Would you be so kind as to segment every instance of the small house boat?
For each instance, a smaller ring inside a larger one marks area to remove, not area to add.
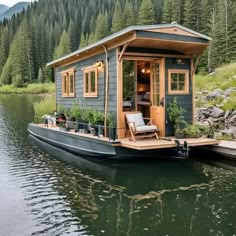
[[[56,105],[72,109],[76,101],[82,106],[104,114],[104,119],[98,135],[94,136],[83,132],[79,129],[75,133],[73,129],[69,132],[61,131],[56,125],[47,127],[41,124],[29,124],[28,129],[31,134],[49,143],[80,155],[103,157],[118,159],[134,157],[187,156],[189,146],[197,146],[218,144],[217,140],[199,138],[195,139],[184,139],[178,140],[171,138],[174,134],[173,125],[170,121],[167,110],[168,104],[176,98],[180,106],[186,111],[184,115],[185,121],[192,125],[194,121],[194,101],[195,97],[194,84],[194,75],[201,56],[211,39],[207,36],[175,23],[167,24],[144,26],[132,26],[111,35],[88,46],[48,63],[48,66],[54,66],[56,90]],[[109,137],[108,127],[111,127],[109,119],[112,115],[113,137]],[[152,128],[146,126],[143,117],[148,117]],[[145,127],[134,129],[134,125],[141,122]],[[127,122],[128,115],[135,120]]]

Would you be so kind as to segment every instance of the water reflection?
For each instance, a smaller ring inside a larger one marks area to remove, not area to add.
[[[0,95],[0,148],[1,153],[0,164],[1,168],[0,175],[0,212],[5,213],[0,216],[0,235],[117,235],[234,235],[236,230],[234,221],[235,217],[236,195],[236,174],[230,171],[191,160],[163,161],[154,160],[121,163],[112,161],[99,161],[95,159],[86,159],[78,157],[43,143],[35,138],[29,137],[26,130],[27,124],[32,118],[32,96],[26,99],[22,96],[4,97],[4,100]]]
[[[40,142],[36,141],[38,146],[43,149],[53,157],[70,162],[71,167],[63,168],[60,173],[63,178],[58,186],[58,191],[62,193],[66,192],[73,209],[77,210],[76,214],[83,224],[88,226],[89,232],[94,235],[104,234],[109,235],[160,235],[164,234],[175,235],[205,235],[209,230],[214,234],[221,232],[216,230],[216,225],[223,225],[228,222],[229,231],[234,232],[233,219],[227,213],[221,216],[224,220],[217,220],[219,216],[213,209],[222,209],[228,205],[231,212],[230,205],[227,201],[231,202],[232,198],[235,194],[235,185],[228,189],[231,192],[229,200],[225,201],[219,196],[218,185],[224,188],[225,180],[227,176],[235,181],[235,175],[222,169],[218,169],[193,161],[173,162],[153,161],[150,163],[143,162],[129,163],[116,163],[107,161],[97,162],[86,160],[62,151]],[[223,174],[223,178],[219,178],[219,173]],[[218,202],[215,200],[220,198]],[[172,225],[171,229],[168,225]]]

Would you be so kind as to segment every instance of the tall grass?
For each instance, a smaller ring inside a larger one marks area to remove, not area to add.
[[[15,87],[12,85],[8,85],[0,86],[0,93],[9,94],[9,93],[24,94],[33,94],[50,93],[55,93],[55,84],[53,83],[36,83],[34,84],[30,84],[26,87],[20,88]]]
[[[231,63],[215,70],[216,71],[211,74],[207,75],[196,75],[196,87],[197,91],[212,90],[218,88],[224,90],[230,87],[236,87],[236,63]]]
[[[35,115],[37,117],[41,117],[46,114],[52,114],[56,109],[55,95],[48,95],[44,97],[39,101],[38,101],[33,104]]]

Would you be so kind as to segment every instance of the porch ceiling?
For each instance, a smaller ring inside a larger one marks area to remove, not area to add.
[[[130,41],[129,47],[137,47],[148,48],[161,49],[165,49],[177,51],[184,54],[190,55],[197,54],[201,54],[203,51],[208,45],[208,43],[190,42],[182,41],[166,40],[160,39],[140,38],[136,38],[136,39],[131,42]]]

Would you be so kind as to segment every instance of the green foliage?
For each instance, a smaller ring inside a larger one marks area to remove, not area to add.
[[[139,10],[138,17],[138,21],[136,22],[140,25],[150,25],[155,23],[155,17],[154,6],[151,0],[143,0]]]
[[[229,134],[223,134],[218,136],[217,135],[216,139],[221,140],[230,141],[234,141],[235,140],[233,136]]]
[[[200,136],[204,136],[210,138],[212,138],[214,134],[214,130],[213,127],[209,126],[197,125],[197,127],[200,132]]]
[[[192,138],[196,138],[200,137],[200,135],[201,131],[199,130],[198,126],[194,125],[190,125],[188,124],[183,130],[185,137]]]
[[[69,53],[70,51],[71,53],[70,46],[70,41],[69,34],[64,30],[61,36],[59,44],[55,49],[54,54],[54,59],[56,59]]]
[[[55,93],[55,84],[51,83],[46,83],[42,84],[38,83],[39,84],[30,84],[25,87],[21,88],[15,87],[14,85],[10,85],[0,86],[0,93],[9,93],[26,94],[35,94],[48,93],[50,94]]]
[[[55,96],[49,95],[45,97],[44,97],[39,101],[34,103],[33,105],[36,118],[37,117],[41,117],[46,114],[52,114],[55,109]]]
[[[62,56],[70,51],[87,45],[107,36],[112,32],[116,32],[124,27],[137,24],[144,24],[169,23],[176,21],[195,30],[210,36],[212,40],[208,49],[203,55],[200,64],[201,71],[213,70],[218,67],[223,63],[228,63],[236,60],[236,2],[233,0],[220,0],[216,1],[208,0],[140,0],[104,0],[100,1],[88,0],[72,1],[56,0],[35,1],[25,10],[11,18],[0,23],[0,84],[11,84],[14,78],[15,84],[21,84],[17,81],[23,81],[23,84],[38,82],[38,78],[42,78],[42,81],[52,81],[52,72],[46,73],[45,64],[54,58]],[[43,76],[39,75],[41,67]]]
[[[124,20],[122,12],[121,6],[119,1],[117,1],[115,7],[115,8],[112,19],[112,27],[111,29],[112,33],[122,30],[124,27]]]
[[[38,74],[38,81],[41,83],[45,82],[44,81],[43,73],[41,68],[40,67]]]
[[[236,110],[236,92],[235,92],[231,94],[227,102],[227,104],[226,102],[223,106],[223,110],[226,111]]]
[[[103,16],[100,12],[99,14],[96,21],[96,22],[95,39],[98,40],[103,38],[107,36],[109,32],[108,25],[108,17],[107,13],[104,15]]]
[[[70,112],[72,117],[79,118],[83,117],[82,116],[82,114],[83,110],[81,105],[79,101],[78,103],[78,100],[75,99],[72,105]]]
[[[178,105],[176,97],[175,97],[173,101],[169,103],[167,110],[170,121],[173,123],[175,130],[183,128],[181,127],[185,125],[186,125],[186,121],[185,123],[183,113],[185,111],[182,107]]]
[[[212,90],[218,88],[224,90],[230,87],[236,87],[236,63],[231,63],[233,64],[228,64],[217,69],[216,70],[215,72],[209,75],[199,75],[201,74],[196,75],[196,87],[197,91]]]

